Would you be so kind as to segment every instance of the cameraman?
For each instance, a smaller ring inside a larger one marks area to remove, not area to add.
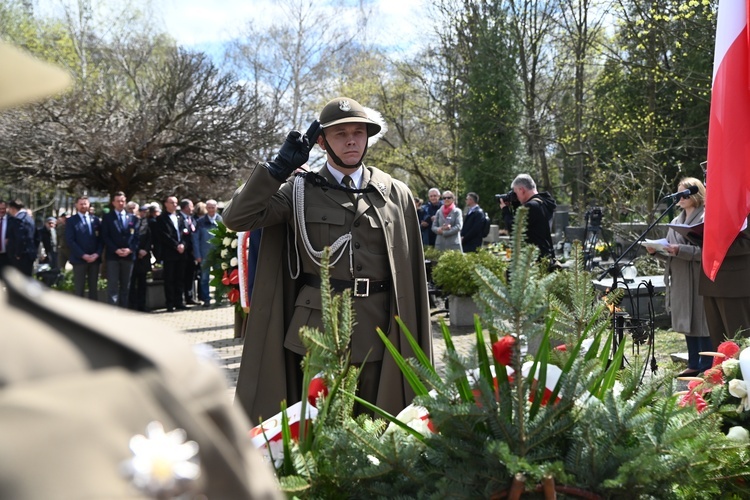
[[[540,251],[540,259],[548,258],[553,265],[555,261],[555,257],[551,234],[551,221],[557,204],[548,192],[539,193],[534,180],[527,174],[520,174],[513,181],[511,185],[512,192],[518,203],[514,203],[513,197],[498,197],[498,201],[502,210],[503,219],[507,229],[511,232],[513,227],[515,206],[521,205],[528,208],[528,220],[526,236],[526,241],[537,246]],[[509,203],[505,201],[510,198]]]

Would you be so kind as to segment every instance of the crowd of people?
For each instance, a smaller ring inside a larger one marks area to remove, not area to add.
[[[58,217],[47,217],[39,229],[35,225],[32,212],[19,200],[0,201],[0,269],[10,265],[29,277],[38,272],[53,276],[52,282],[68,269],[72,271],[74,294],[98,301],[98,279],[106,277],[106,300],[109,304],[140,311],[147,311],[147,276],[158,266],[162,268],[166,308],[169,312],[193,305],[211,306],[212,300],[209,287],[210,266],[206,258],[211,248],[211,231],[221,219],[216,199],[195,204],[189,199],[178,200],[173,196],[167,197],[161,206],[157,201],[141,205],[127,199],[121,190],[111,196],[109,206],[98,214],[86,195],[76,198],[74,214],[61,212]]]

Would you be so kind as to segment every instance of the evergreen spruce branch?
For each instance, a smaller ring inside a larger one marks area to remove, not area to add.
[[[348,396],[352,398],[353,400],[374,413],[379,415],[389,422],[392,423],[419,440],[423,442],[425,441],[425,437],[421,433],[410,427],[405,423],[401,421],[395,416],[371,403],[352,393],[348,392],[343,392]]]

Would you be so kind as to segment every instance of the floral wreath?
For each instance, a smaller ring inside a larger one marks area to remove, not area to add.
[[[209,231],[214,235],[209,241],[212,246],[207,256],[207,260],[212,278],[209,284],[215,287],[217,297],[227,296],[230,303],[234,305],[237,312],[246,315],[249,310],[250,303],[248,289],[248,248],[250,232],[236,232],[226,227],[222,221],[217,221],[217,226]]]

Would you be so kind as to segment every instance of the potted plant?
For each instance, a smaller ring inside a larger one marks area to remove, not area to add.
[[[507,266],[504,260],[488,250],[483,249],[477,252],[463,253],[459,251],[448,251],[442,254],[432,273],[432,277],[435,284],[448,299],[451,326],[472,326],[474,314],[478,314],[479,310],[473,299],[479,288],[474,269],[479,265],[488,269],[500,279],[504,279]]]

